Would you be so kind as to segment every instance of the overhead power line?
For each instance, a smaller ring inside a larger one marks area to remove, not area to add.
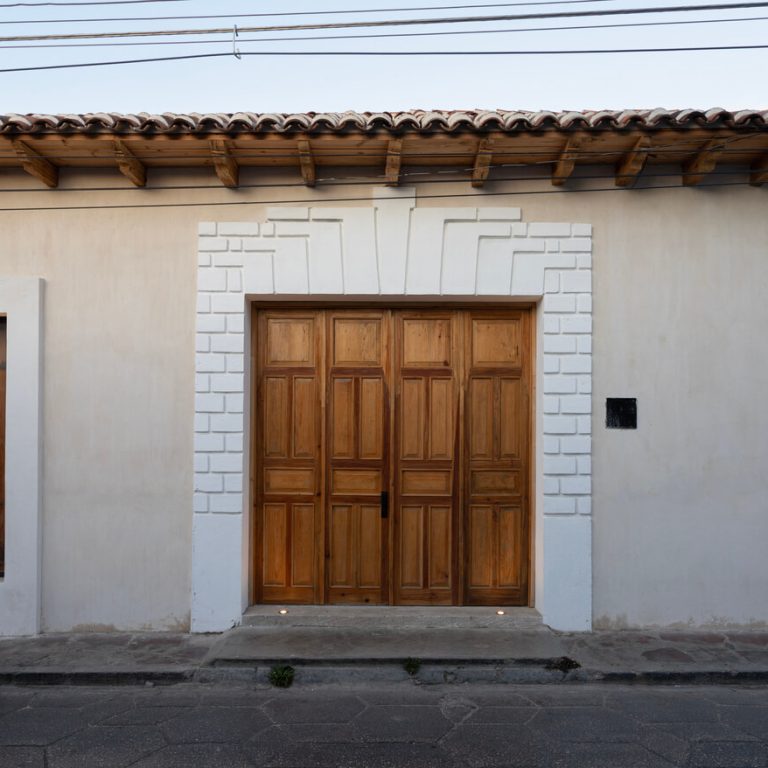
[[[768,2],[762,0],[757,2],[724,3],[681,6],[669,6],[642,8],[552,12],[520,14],[503,14],[483,16],[467,16],[407,19],[385,19],[361,21],[290,25],[281,25],[238,27],[240,33],[280,32],[383,27],[478,23],[540,19],[598,17],[622,15],[693,12],[698,11],[731,10],[768,7]],[[153,30],[114,32],[72,33],[65,34],[9,36],[0,37],[0,42],[20,42],[56,40],[95,39],[141,37],[190,36],[196,35],[228,34],[234,31],[232,27],[177,30]]]
[[[624,194],[634,194],[652,190],[667,189],[685,190],[699,192],[705,189],[749,185],[747,181],[722,182],[700,184],[694,189],[678,184],[667,184],[647,186],[636,186],[632,188],[601,187],[573,190],[575,189],[520,190],[497,192],[490,191],[459,193],[425,194],[419,195],[418,200],[433,199],[467,198],[512,197],[524,195],[548,195],[563,194],[574,195],[609,192]],[[277,199],[213,201],[160,203],[112,204],[95,205],[4,207],[0,208],[0,212],[26,212],[80,210],[149,209],[235,206],[308,204],[307,198]],[[391,197],[354,196],[323,198],[317,202],[328,203],[391,200]]]
[[[321,57],[337,56],[344,57],[399,57],[456,56],[541,56],[564,55],[621,54],[752,50],[768,49],[768,44],[749,45],[636,48],[552,50],[525,50],[505,51],[501,50],[439,51],[369,51],[238,51],[237,57],[253,56],[266,57],[290,56]],[[177,61],[229,57],[233,57],[232,53],[223,52],[147,58],[65,64],[43,65],[0,69],[0,74],[50,70],[88,68],[107,66]]]
[[[219,182],[218,184],[187,184],[155,186],[148,188],[139,188],[131,186],[48,188],[43,189],[26,187],[16,188],[0,188],[0,197],[4,194],[29,194],[66,195],[70,193],[90,193],[117,192],[135,195],[146,195],[149,188],[152,192],[175,191],[198,191],[203,190],[226,191]],[[316,178],[317,187],[356,187],[374,185],[387,178],[386,174],[380,173],[361,176]],[[466,183],[468,177],[458,175],[472,170],[471,168],[452,170],[453,178],[413,178],[425,175],[418,172],[402,172],[399,177],[400,181],[406,185],[416,185],[421,186]],[[284,189],[296,189],[307,188],[303,181],[292,182],[242,183],[238,184],[237,190]],[[528,182],[536,182],[549,183],[549,175],[539,175],[533,176],[495,176],[490,179],[490,183],[509,182],[513,183]],[[578,182],[615,179],[615,174],[599,173],[595,174],[580,174],[572,178]],[[673,171],[643,172],[642,179],[671,178],[681,177],[681,171]],[[707,177],[731,177],[743,175],[743,169],[716,170],[707,173]],[[556,161],[551,161],[546,164],[552,165]]]
[[[147,16],[88,18],[42,19],[0,21],[0,24],[36,24],[59,23],[89,23],[141,21],[153,21],[254,18],[337,15],[406,12],[441,10],[458,10],[509,7],[523,7],[613,2],[617,0],[531,0],[527,2],[494,3],[476,4],[424,6],[388,8],[282,12],[266,13],[214,14]]]
[[[238,44],[250,43],[337,40],[379,39],[494,34],[613,29],[743,22],[768,21],[768,16],[749,17],[661,21],[653,22],[633,22],[595,25],[591,24],[559,26],[468,30],[457,30],[421,32],[383,33],[340,35],[321,35],[259,38],[237,37]],[[179,46],[190,46],[231,44],[232,38],[224,38],[197,40],[168,40],[108,42],[54,43],[39,43],[8,45],[0,45],[0,49],[10,50],[19,49],[74,48],[109,47],[162,46],[170,45]]]
[[[0,3],[0,8],[33,7],[48,7],[55,6],[59,7],[82,6],[124,5],[134,4],[157,3],[180,2],[189,2],[189,0],[101,0],[99,1],[93,0],[86,2],[28,2]]]

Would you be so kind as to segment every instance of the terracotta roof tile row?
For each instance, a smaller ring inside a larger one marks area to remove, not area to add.
[[[213,132],[280,133],[284,132],[403,131],[437,132],[480,131],[494,130],[512,132],[550,128],[563,130],[586,129],[618,130],[631,128],[650,129],[698,127],[711,128],[768,128],[768,110],[750,110],[730,111],[714,107],[708,110],[652,110],[535,112],[527,111],[432,111],[420,110],[393,112],[300,113],[292,114],[240,112],[231,114],[215,113],[204,114],[194,113],[133,114],[103,113],[46,115],[42,114],[0,114],[0,133],[73,133],[96,132],[151,134]]]

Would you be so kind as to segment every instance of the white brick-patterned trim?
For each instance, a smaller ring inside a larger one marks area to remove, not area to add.
[[[536,529],[537,533],[536,604],[549,624],[559,629],[580,630],[591,627],[591,460],[592,302],[591,229],[590,224],[522,223],[519,208],[418,208],[412,190],[379,190],[371,207],[292,207],[268,209],[266,222],[200,224],[199,245],[196,384],[192,626],[195,631],[217,631],[238,623],[247,598],[248,546],[246,541],[248,500],[243,497],[248,461],[244,447],[247,432],[245,335],[246,299],[375,296],[383,302],[405,296],[447,300],[485,298],[538,301],[537,429],[536,450]]]
[[[41,489],[42,467],[42,341],[43,281],[37,277],[0,278],[0,315],[7,316],[7,349],[5,507],[5,577],[0,580],[0,635],[32,635],[40,632],[41,596]]]

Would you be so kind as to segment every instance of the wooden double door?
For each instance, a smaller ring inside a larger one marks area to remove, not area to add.
[[[528,310],[392,309],[263,309],[254,313],[255,380],[253,493],[254,503],[254,603],[355,603],[415,605],[527,604],[529,571],[529,442],[530,314]]]

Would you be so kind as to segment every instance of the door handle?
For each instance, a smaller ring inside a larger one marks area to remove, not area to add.
[[[381,514],[381,518],[388,518],[389,506],[389,495],[387,491],[382,491],[380,495]]]

